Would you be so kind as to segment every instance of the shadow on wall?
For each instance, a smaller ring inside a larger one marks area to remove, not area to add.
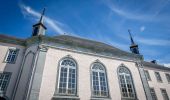
[[[0,97],[0,100],[9,100],[3,97]]]
[[[6,91],[1,93],[1,90],[0,93],[0,100],[11,100],[14,96],[14,100],[22,100],[26,97],[25,95],[27,92],[28,88],[29,78],[31,74],[31,71],[33,66],[34,60],[33,62],[34,58],[34,55],[36,55],[32,52],[28,52],[25,56],[23,52],[25,50],[21,50],[16,57],[17,57],[15,63],[6,63],[4,58],[3,65],[5,62],[4,69],[2,70],[4,74],[6,73],[10,75],[9,80],[6,84],[7,84],[7,88],[4,90]],[[17,84],[17,79],[20,78],[19,82]],[[15,88],[15,87],[17,87],[16,91]],[[7,56],[7,54],[4,55]],[[22,73],[22,75],[19,74]],[[5,52],[6,53],[9,51]]]

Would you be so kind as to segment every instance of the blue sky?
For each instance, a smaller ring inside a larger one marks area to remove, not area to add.
[[[140,52],[144,57],[145,60],[149,61],[155,59],[159,62],[158,63],[170,65],[170,0],[11,0],[10,2],[7,0],[1,0],[0,7],[0,33],[15,36],[21,38],[27,38],[31,36],[32,30],[32,25],[36,23],[43,8],[46,7],[45,20],[45,25],[47,26],[47,30],[46,35],[52,36],[62,34],[64,33],[89,39],[100,41],[106,43],[124,50],[129,51],[130,42],[127,29],[131,29],[132,34],[136,43],[139,44]]]

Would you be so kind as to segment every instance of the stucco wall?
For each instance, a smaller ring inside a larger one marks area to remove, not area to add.
[[[166,89],[167,93],[170,99],[170,82],[169,84],[165,75],[165,73],[169,73],[170,75],[170,71],[161,70],[147,67],[148,66],[145,66],[145,70],[148,70],[149,74],[151,78],[151,81],[148,81],[150,87],[154,88],[154,89],[156,93],[156,97],[157,95],[158,100],[163,100],[163,97],[160,89],[162,89],[160,88]],[[162,79],[162,82],[158,82],[155,75],[155,72],[159,72]]]
[[[76,61],[78,65],[78,94],[81,100],[89,100],[91,97],[90,70],[90,65],[97,59],[105,65],[107,73],[108,81],[108,85],[110,93],[111,99],[114,100],[121,100],[120,90],[117,73],[118,66],[123,63],[125,66],[129,68],[132,74],[136,91],[138,99],[141,100],[146,100],[145,94],[143,88],[143,87],[139,73],[139,72],[134,62],[120,60],[105,58],[100,57],[91,55],[77,53],[75,52],[66,51],[62,50],[49,48],[48,52],[47,53],[46,58],[43,75],[41,87],[40,91],[39,100],[51,100],[55,91],[56,83],[57,85],[56,81],[58,73],[57,71],[58,69],[58,64],[59,60],[67,55],[69,55],[73,57]]]
[[[18,74],[21,64],[24,53],[24,51],[25,47],[17,45],[10,44],[4,43],[0,43],[0,72],[11,72],[12,74],[7,88],[6,95],[9,99],[12,97],[13,92],[16,81]],[[13,47],[17,49],[19,49],[19,54],[18,52],[17,58],[14,64],[13,62],[12,64],[4,62],[5,59],[9,48],[10,48]]]

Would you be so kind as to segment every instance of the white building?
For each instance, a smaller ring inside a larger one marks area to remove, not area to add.
[[[127,52],[103,43],[99,42],[76,37],[66,35],[62,35],[54,37],[45,36],[45,32],[46,28],[42,22],[43,16],[42,14],[40,21],[33,26],[33,30],[32,37],[25,39],[21,39],[9,36],[4,35],[0,35],[0,100],[169,100],[170,96],[170,68],[165,67],[157,64],[153,62],[149,62],[143,61],[143,57],[139,54],[138,45],[135,44],[132,38],[131,39],[132,44],[130,47],[132,53]]]

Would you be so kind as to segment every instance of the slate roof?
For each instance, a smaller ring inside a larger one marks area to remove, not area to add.
[[[97,53],[101,54],[103,53],[107,53],[108,55],[109,56],[118,57],[120,58],[131,59],[135,60],[133,59],[142,59],[142,56],[137,54],[135,54],[125,51],[122,50],[117,48],[104,43],[96,41],[83,38],[77,37],[66,35],[61,35],[53,37],[54,38],[61,41],[65,41],[69,43],[71,43],[71,45],[75,45],[76,46],[90,49],[96,52]]]
[[[166,70],[170,71],[170,68],[166,67],[162,65],[156,64],[151,62],[143,61],[142,63],[144,66],[157,69]]]
[[[109,53],[112,54],[108,56],[112,56],[116,57],[115,56],[120,58],[124,57],[123,58],[127,59],[131,58],[130,59],[134,58],[134,59],[136,58],[141,59],[142,57],[143,56],[139,55],[124,51],[110,45],[100,42],[83,38],[73,36],[65,35],[60,35],[51,37],[47,36],[40,36],[42,40],[51,41],[68,45],[72,45],[73,46],[85,48],[95,51],[96,53],[100,53],[105,52],[105,53]],[[0,42],[9,43],[14,44],[21,45],[25,46],[27,41],[29,41],[29,40],[33,42],[35,41],[33,40],[37,40],[39,39],[38,35],[37,37],[33,37],[26,39],[16,38],[16,37],[0,34]],[[142,61],[143,65],[148,67],[153,68],[159,69],[168,70],[170,71],[170,68],[166,67],[162,65],[151,63],[152,62]]]
[[[0,34],[0,42],[7,43],[15,44],[20,45],[25,45],[25,39],[18,38],[11,36]]]

